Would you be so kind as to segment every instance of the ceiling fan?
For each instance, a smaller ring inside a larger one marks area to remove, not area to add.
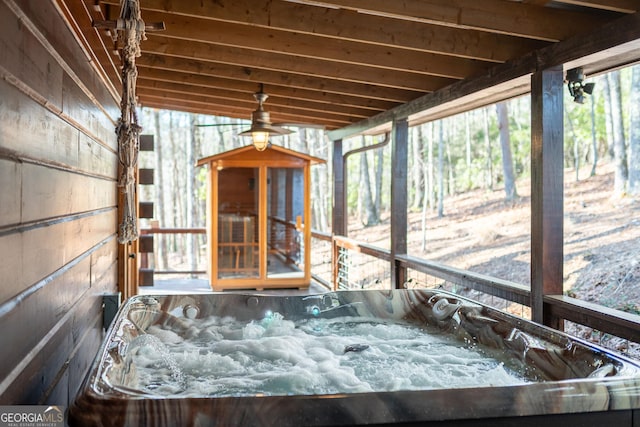
[[[281,126],[314,127],[319,127],[316,125],[285,123],[279,123],[275,124],[270,121],[270,116],[269,112],[265,111],[263,105],[268,96],[264,91],[264,85],[260,83],[260,88],[258,92],[254,93],[254,97],[258,103],[258,108],[252,114],[251,124],[250,128],[239,133],[238,136],[248,137],[252,137],[253,144],[258,151],[263,151],[270,145],[269,138],[272,136],[281,136],[293,133],[294,132]],[[199,127],[236,126],[240,123],[221,123],[217,124],[206,124],[196,125]]]
[[[254,93],[254,97],[258,103],[258,109],[252,113],[252,120],[250,128],[238,134],[240,136],[251,136],[255,148],[259,151],[265,150],[268,146],[270,136],[279,136],[291,134],[293,131],[272,124],[270,120],[270,114],[263,109],[263,104],[269,96],[263,91],[263,84],[261,84],[259,92]]]

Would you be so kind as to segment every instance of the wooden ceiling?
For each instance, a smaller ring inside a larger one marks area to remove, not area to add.
[[[329,130],[344,128],[368,120],[434,93],[441,93],[454,85],[489,78],[535,52],[566,40],[574,40],[576,35],[593,33],[640,9],[640,0],[406,0],[140,0],[143,20],[148,24],[164,22],[166,30],[146,32],[146,40],[141,43],[142,55],[137,59],[138,71],[137,93],[140,105],[145,106],[248,119],[257,105],[252,95],[262,84],[269,98],[264,105],[274,122],[319,125]],[[91,26],[94,21],[117,19],[120,12],[119,0],[56,0],[116,97],[120,91],[120,61],[112,32]],[[496,91],[488,100],[525,93],[528,84],[523,82]]]

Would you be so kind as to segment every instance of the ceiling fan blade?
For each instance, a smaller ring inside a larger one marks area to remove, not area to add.
[[[325,126],[320,124],[304,123],[282,122],[278,122],[280,123],[273,123],[274,126],[282,127],[284,126],[291,127],[306,128],[321,129],[325,129]]]
[[[240,122],[238,123],[222,123],[204,124],[200,124],[194,125],[197,127],[213,127],[232,126],[245,126],[251,122]]]

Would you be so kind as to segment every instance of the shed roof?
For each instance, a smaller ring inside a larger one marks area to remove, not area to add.
[[[252,96],[262,82],[265,92],[270,95],[264,106],[276,123],[314,125],[337,131],[329,135],[335,138],[383,125],[393,118],[406,117],[418,123],[526,93],[530,86],[528,76],[538,68],[554,65],[585,66],[586,75],[640,60],[640,0],[419,0],[400,1],[378,0],[140,0],[145,23],[165,22],[166,31],[149,32],[141,45],[142,55],[137,61],[138,71],[137,91],[140,105],[248,119],[257,106]],[[118,98],[120,90],[120,59],[114,55],[113,31],[91,27],[93,21],[117,19],[120,0],[57,0],[91,59]]]
[[[202,166],[216,161],[225,160],[250,160],[267,161],[276,158],[292,158],[313,164],[325,163],[325,160],[310,155],[285,148],[275,145],[270,145],[265,151],[257,151],[253,145],[249,145],[238,148],[200,159],[197,161],[196,166]]]

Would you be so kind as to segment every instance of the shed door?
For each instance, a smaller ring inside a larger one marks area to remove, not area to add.
[[[299,227],[304,225],[304,187],[304,168],[267,168],[267,248],[268,252],[267,261],[267,278],[304,278],[304,239]]]
[[[259,176],[259,168],[246,168],[232,167],[218,170],[218,279],[253,278],[259,277],[259,238],[260,234],[259,225],[259,197],[260,193]]]

